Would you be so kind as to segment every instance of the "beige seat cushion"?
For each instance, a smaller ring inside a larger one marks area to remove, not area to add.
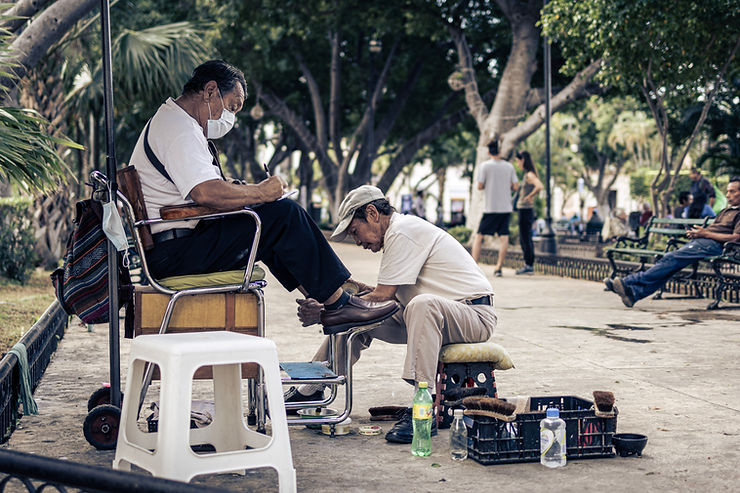
[[[505,348],[498,344],[491,342],[484,342],[480,343],[468,343],[452,344],[443,346],[438,360],[444,363],[458,363],[489,362],[493,363],[496,370],[507,370],[513,368],[514,365],[508,352]]]
[[[205,274],[174,276],[159,280],[160,284],[167,288],[175,290],[182,290],[190,288],[219,286],[242,283],[244,278],[244,270],[232,270]],[[263,280],[265,277],[265,270],[259,265],[255,265],[251,277],[251,281]]]

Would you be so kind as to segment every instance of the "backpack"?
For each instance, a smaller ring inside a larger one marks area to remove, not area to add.
[[[65,312],[70,315],[75,314],[84,322],[90,324],[109,323],[108,262],[108,241],[102,227],[103,210],[101,204],[97,201],[89,199],[77,202],[75,223],[73,231],[68,241],[63,267],[57,269],[50,275],[55,288],[56,296]],[[125,330],[127,334],[133,331],[133,288],[128,269],[124,266],[121,254],[117,252],[117,260],[119,280],[119,307],[126,307]]]

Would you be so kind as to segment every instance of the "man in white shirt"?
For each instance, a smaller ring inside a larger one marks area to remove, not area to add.
[[[212,60],[197,66],[179,98],[167,100],[158,110],[141,133],[130,160],[138,172],[149,219],[160,218],[160,207],[193,203],[225,212],[252,205],[261,220],[261,233],[256,259],[263,261],[288,292],[295,289],[322,302],[325,309],[320,320],[324,325],[339,328],[381,320],[397,309],[391,303],[374,304],[351,295],[340,288],[350,275],[310,217],[296,202],[282,198],[286,183],[275,175],[257,184],[227,181],[221,171],[217,155],[208,139],[220,139],[231,129],[247,95],[246,81],[241,71],[221,60]],[[242,268],[247,264],[255,230],[254,220],[246,215],[233,215],[213,220],[152,224],[153,247],[146,254],[153,277],[159,278],[177,275],[208,273]]]
[[[495,139],[488,146],[491,159],[481,164],[478,175],[478,190],[485,190],[485,209],[472,245],[472,257],[477,262],[480,257],[483,235],[498,235],[500,243],[497,260],[493,274],[499,278],[502,274],[502,267],[508,249],[509,233],[509,222],[512,211],[512,192],[517,189],[518,178],[512,164],[502,159],[499,155],[498,143]]]
[[[398,299],[403,309],[384,321],[375,329],[360,336],[352,350],[352,364],[359,359],[361,350],[366,349],[375,338],[391,343],[408,345],[401,377],[409,383],[427,382],[433,394],[439,352],[443,344],[485,342],[492,336],[497,320],[494,310],[492,286],[481,270],[461,244],[445,231],[418,217],[396,213],[378,188],[365,185],[350,192],[340,206],[338,216],[340,221],[331,237],[340,239],[349,233],[354,239],[356,244],[374,252],[383,251],[377,286],[361,298],[369,301],[382,302]],[[386,435],[388,442],[411,443],[413,432],[410,410]],[[316,303],[311,300],[300,301],[299,315],[305,326],[316,322]],[[326,361],[330,352],[328,338],[314,357],[314,361]],[[311,394],[317,401],[324,387],[306,386],[297,392]],[[335,356],[339,362],[345,361],[344,344],[340,342]],[[434,422],[433,435],[437,431]]]

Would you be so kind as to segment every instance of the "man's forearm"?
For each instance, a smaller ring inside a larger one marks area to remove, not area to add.
[[[386,301],[395,300],[395,295],[397,290],[397,286],[378,285],[373,291],[361,297],[369,301],[381,302]]]

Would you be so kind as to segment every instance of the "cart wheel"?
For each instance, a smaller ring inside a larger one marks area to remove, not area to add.
[[[110,386],[105,386],[98,389],[92,393],[88,401],[87,406],[88,412],[92,411],[96,407],[106,404],[110,404]],[[121,401],[123,401],[123,393],[121,393]]]
[[[108,404],[104,404],[94,408],[86,417],[83,424],[83,429],[84,435],[87,441],[98,450],[111,450],[115,449],[116,445],[121,414],[121,410],[114,406]]]

